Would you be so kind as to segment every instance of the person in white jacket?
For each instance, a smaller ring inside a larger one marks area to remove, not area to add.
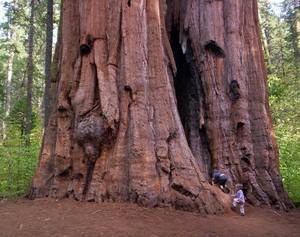
[[[236,192],[233,199],[233,203],[232,204],[233,208],[236,208],[238,204],[240,208],[240,215],[243,216],[245,215],[245,207],[244,209],[245,201],[245,197],[244,193],[242,189],[243,189],[243,185],[239,184],[237,184],[236,187]]]

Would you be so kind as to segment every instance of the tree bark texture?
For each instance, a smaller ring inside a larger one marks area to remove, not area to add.
[[[256,1],[226,0],[222,1],[176,0],[172,1],[146,0],[93,0],[87,1],[65,0],[63,8],[62,41],[62,52],[56,109],[52,113],[45,135],[38,168],[32,186],[30,195],[34,197],[49,196],[57,198],[71,197],[78,200],[97,201],[130,201],[146,206],[170,206],[181,209],[210,213],[222,212],[230,207],[230,197],[209,183],[213,168],[218,168],[228,175],[231,187],[237,183],[243,183],[248,190],[247,199],[254,205],[274,206],[285,209],[291,206],[279,176],[278,151],[271,124],[266,88],[266,75],[259,33]]]

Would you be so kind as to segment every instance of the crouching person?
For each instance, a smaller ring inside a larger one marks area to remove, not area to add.
[[[236,192],[233,199],[233,203],[232,204],[233,208],[236,208],[238,204],[239,205],[240,211],[240,215],[243,216],[245,215],[245,208],[244,210],[245,202],[245,197],[244,193],[242,189],[243,189],[243,186],[241,184],[237,184],[236,187]]]
[[[218,170],[214,170],[212,178],[212,185],[217,184],[223,192],[228,193],[229,193],[230,190],[229,189],[227,185],[227,183],[228,179],[226,175]]]

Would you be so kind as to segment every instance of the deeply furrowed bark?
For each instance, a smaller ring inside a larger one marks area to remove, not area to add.
[[[228,176],[231,186],[242,182],[248,190],[247,195],[249,201],[256,205],[276,206],[285,209],[291,206],[283,187],[279,174],[277,145],[273,136],[267,101],[265,74],[258,28],[256,2],[234,0],[214,1],[175,1],[141,0],[137,1],[99,0],[82,1],[76,0],[65,0],[63,8],[62,47],[62,57],[56,110],[52,114],[45,136],[38,169],[34,178],[31,191],[31,197],[49,196],[57,198],[70,197],[80,200],[95,201],[131,201],[147,206],[172,206],[186,210],[197,210],[203,213],[213,213],[225,211],[230,206],[230,197],[209,184],[212,168],[222,169]]]

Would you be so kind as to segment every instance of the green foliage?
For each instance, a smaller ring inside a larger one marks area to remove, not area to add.
[[[32,100],[33,112],[32,117],[33,127],[30,137],[31,144],[28,148],[24,144],[24,133],[26,106],[26,92],[28,36],[29,27],[30,5],[28,0],[6,0],[4,5],[0,6],[5,12],[5,18],[0,19],[0,119],[0,197],[7,196],[7,197],[23,195],[29,185],[38,161],[38,155],[42,138],[43,95],[44,85],[44,71],[46,28],[46,12],[47,0],[36,1],[36,15],[34,25],[34,63],[33,96]],[[10,112],[8,116],[5,113],[7,97],[6,84],[7,86],[7,66],[8,58],[13,53],[13,67],[11,87],[11,95]],[[58,21],[60,4],[60,0],[55,0],[55,25]],[[5,133],[2,126],[4,122],[6,126]]]
[[[291,198],[295,201],[300,202],[300,126],[299,128],[300,120],[300,115],[299,111],[300,103],[300,86],[298,78],[280,78],[270,74],[269,79],[269,86],[270,102],[274,124],[276,132],[277,140],[280,150],[280,163],[281,173],[283,177],[283,180]]]
[[[260,0],[260,11],[262,34],[267,45],[267,50],[265,46],[266,59],[268,70],[269,99],[273,121],[280,153],[280,168],[284,183],[291,199],[296,202],[300,202],[300,120],[300,93],[299,62],[297,54],[297,37],[295,29],[296,23],[294,1],[290,0],[283,1],[282,6],[282,12],[281,16],[275,15],[268,2],[264,0]],[[270,53],[268,55],[266,50]]]
[[[0,147],[0,165],[2,168],[0,171],[0,197],[11,197],[18,196],[22,195],[27,192],[28,186],[34,173],[37,163],[37,156],[39,149],[39,144],[32,145],[29,147],[21,146],[20,144],[15,146],[4,146]],[[10,141],[9,143],[16,142],[21,142],[16,139],[14,141]]]
[[[283,134],[280,134],[280,131],[277,131],[278,142],[280,146],[280,154],[281,160],[280,165],[281,173],[283,177],[283,181],[289,193],[290,198],[296,202],[300,202],[300,191],[299,193],[300,187],[300,139],[299,132],[296,134],[291,134],[288,137],[287,133]]]
[[[42,138],[42,134],[41,121],[36,119],[35,127],[32,131],[31,136],[31,144],[28,148],[24,144],[24,139],[20,130],[17,123],[9,123],[8,130],[8,134],[7,138],[0,147],[0,197],[14,197],[24,195],[27,191],[36,168],[38,159],[38,155],[40,148]]]

